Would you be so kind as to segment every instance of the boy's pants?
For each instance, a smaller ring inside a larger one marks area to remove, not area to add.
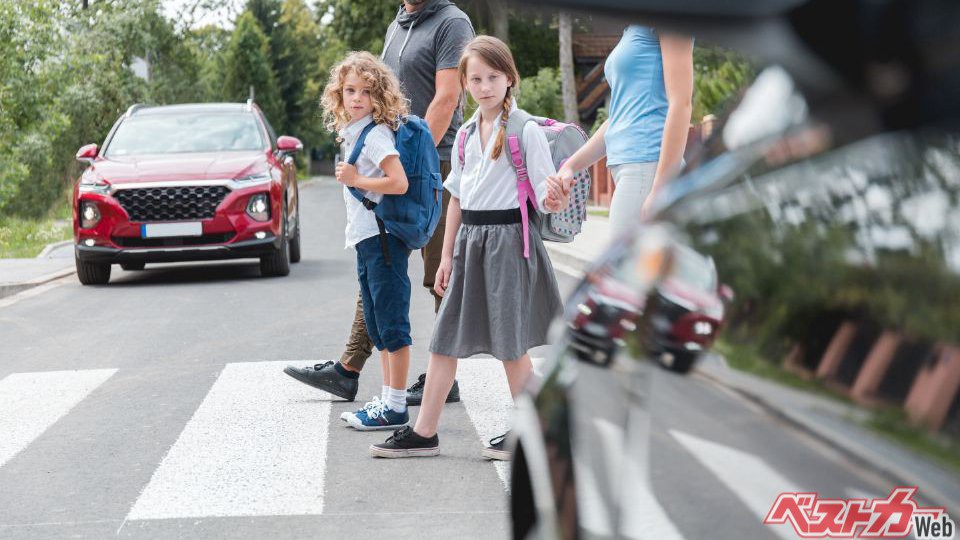
[[[378,350],[394,352],[411,345],[409,310],[411,289],[407,268],[410,251],[401,241],[392,235],[387,234],[383,242],[379,235],[368,238],[358,243],[355,247],[357,254],[357,268],[364,311],[364,320],[368,336]]]
[[[341,357],[341,362],[353,369],[358,371],[362,370],[367,360],[372,354],[374,345],[368,334],[364,320],[364,311],[362,299],[362,295],[358,295],[354,319],[349,337],[344,352]],[[430,241],[421,251],[424,267],[423,285],[433,295],[435,304],[435,312],[439,310],[440,303],[442,299],[433,289],[436,275],[442,256],[442,252],[447,208],[450,198],[450,193],[444,189],[441,215],[438,225]],[[445,179],[450,174],[451,166],[450,161],[440,161],[441,176]]]

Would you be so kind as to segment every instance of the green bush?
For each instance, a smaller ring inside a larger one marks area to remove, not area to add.
[[[518,100],[519,107],[534,115],[558,119],[564,119],[561,89],[561,81],[559,71],[553,68],[541,68],[536,76],[521,79]]]

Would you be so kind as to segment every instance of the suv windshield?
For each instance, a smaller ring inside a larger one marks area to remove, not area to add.
[[[191,113],[134,116],[123,121],[110,141],[105,153],[106,157],[112,157],[141,154],[156,154],[198,152],[239,151],[261,150],[266,146],[255,117],[248,113]]]
[[[675,251],[675,260],[671,271],[673,276],[680,281],[690,286],[702,291],[712,292],[716,290],[716,274],[710,262],[702,256],[687,248],[681,247]]]

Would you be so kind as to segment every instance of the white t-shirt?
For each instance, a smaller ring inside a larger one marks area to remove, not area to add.
[[[482,149],[479,127],[480,113],[479,108],[472,118],[459,129],[451,158],[451,171],[443,185],[454,197],[459,199],[461,208],[467,210],[501,210],[518,208],[517,175],[509,159],[509,149],[505,143],[498,160],[491,160],[492,151],[502,123],[496,122],[488,140]],[[556,174],[545,133],[533,122],[529,122],[524,126],[523,137],[526,149],[524,159],[540,212],[549,213],[543,206],[547,195],[547,177]],[[458,147],[460,132],[469,129],[471,124],[475,125],[466,141],[463,164],[460,163]],[[516,110],[515,102],[511,110]]]
[[[359,175],[371,178],[381,178],[386,175],[379,167],[385,158],[399,154],[395,146],[395,133],[386,125],[378,125],[368,133],[364,146],[356,163]],[[374,212],[367,209],[344,185],[343,194],[346,207],[347,221],[345,232],[345,249],[350,248],[362,241],[379,234]],[[373,120],[370,114],[362,119],[352,123],[340,130],[339,134],[343,141],[341,148],[342,161],[347,161],[362,130]],[[374,202],[380,202],[384,194],[360,190],[369,199]]]

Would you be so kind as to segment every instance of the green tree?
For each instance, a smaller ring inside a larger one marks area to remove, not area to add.
[[[226,50],[230,41],[231,33],[223,28],[213,25],[209,25],[196,29],[188,30],[184,37],[185,45],[192,53],[199,65],[199,71],[194,86],[200,95],[198,101],[204,102],[213,101],[218,101],[222,99],[222,87],[224,78]]]
[[[706,114],[721,114],[725,105],[747,87],[756,75],[756,67],[745,58],[733,52],[717,47],[694,47],[694,95],[693,122],[699,122]]]
[[[561,83],[559,71],[554,68],[541,68],[536,76],[521,79],[520,89],[518,97],[518,106],[534,115],[558,119],[562,119],[564,115],[561,93]]]
[[[559,45],[557,29],[551,26],[551,22],[540,17],[531,15],[522,17],[510,17],[510,44],[518,70],[522,78],[534,76],[538,74],[541,69],[546,67],[559,68]]]
[[[262,30],[270,41],[275,31],[281,28],[280,20],[281,16],[281,0],[248,0],[245,7],[245,11],[251,13],[254,17]]]
[[[280,130],[298,136],[310,146],[315,142],[320,133],[320,121],[317,112],[319,93],[309,85],[310,79],[319,77],[319,66],[315,63],[321,47],[320,30],[303,0],[284,0],[279,21],[279,28],[283,30],[275,32],[272,45],[276,57],[274,68],[284,109]]]
[[[326,28],[329,37],[339,40],[348,50],[364,50],[376,53],[382,51],[387,28],[394,19],[398,10],[397,3],[374,0],[319,0],[317,4],[317,13],[320,18],[329,17],[330,21]]]
[[[224,83],[223,98],[228,101],[243,102],[249,97],[250,86],[254,88],[256,102],[269,119],[282,118],[283,110],[279,97],[279,91],[271,67],[269,45],[267,39],[252,13],[244,12],[238,19],[227,50],[224,65]]]

